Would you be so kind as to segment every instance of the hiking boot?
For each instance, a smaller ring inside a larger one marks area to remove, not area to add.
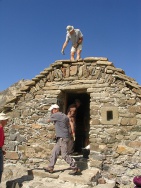
[[[69,171],[69,175],[76,175],[81,174],[81,172],[79,168],[75,168],[77,169],[73,169],[70,173]]]
[[[53,169],[49,167],[44,167],[43,170],[44,168],[45,172],[53,173]]]

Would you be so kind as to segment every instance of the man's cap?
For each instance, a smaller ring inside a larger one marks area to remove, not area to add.
[[[54,109],[59,109],[59,106],[57,104],[53,104],[53,106],[52,104],[48,110],[51,111]]]
[[[0,114],[0,120],[6,120],[10,118],[5,114],[3,112],[1,113]]]
[[[75,29],[74,28],[74,27],[70,25],[69,24],[66,28],[67,31],[70,32]]]

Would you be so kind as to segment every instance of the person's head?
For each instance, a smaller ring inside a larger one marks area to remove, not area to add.
[[[70,105],[69,108],[76,108],[76,104],[74,103]]]
[[[4,126],[6,125],[9,118],[7,115],[2,112],[1,114],[0,112],[0,123],[3,127]]]
[[[77,107],[77,108],[81,105],[81,101],[79,99],[75,99],[75,103]]]
[[[72,104],[68,107],[67,112],[68,113],[72,110],[78,109],[77,108],[77,107],[75,103]]]
[[[53,106],[52,104],[48,110],[52,112],[50,113],[54,113],[52,114],[59,112],[59,106],[57,104],[53,104]]]
[[[66,28],[66,29],[69,34],[73,34],[74,30],[74,27],[70,25],[69,24]]]

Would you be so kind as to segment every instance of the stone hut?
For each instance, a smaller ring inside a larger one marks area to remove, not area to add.
[[[76,131],[77,138],[76,142],[75,151],[80,152],[83,147],[87,145],[86,141],[90,141],[90,153],[88,163],[88,168],[96,167],[100,169],[109,177],[132,177],[138,174],[141,164],[141,87],[134,79],[127,76],[122,68],[116,68],[106,57],[87,57],[79,61],[61,60],[56,61],[37,75],[31,81],[27,81],[24,87],[20,88],[15,97],[9,99],[3,109],[4,112],[9,114],[11,118],[9,125],[5,128],[6,134],[6,145],[7,149],[6,160],[15,163],[19,161],[23,163],[30,163],[39,164],[43,161],[47,160],[54,145],[54,127],[52,123],[47,124],[46,121],[50,115],[48,111],[49,105],[56,103],[59,105],[62,112],[66,113],[68,107],[75,99],[79,99],[82,103],[81,108],[79,124]]]

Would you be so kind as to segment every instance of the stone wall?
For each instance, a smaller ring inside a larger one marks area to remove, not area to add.
[[[141,87],[134,79],[127,76],[123,70],[119,68],[115,68],[112,62],[109,62],[107,58],[99,57],[88,57],[79,61],[59,60],[52,64],[38,75],[30,81],[26,82],[24,87],[20,88],[16,96],[8,100],[6,105],[2,109],[11,116],[11,120],[5,129],[6,133],[6,146],[7,148],[6,161],[11,161],[14,163],[19,162],[29,164],[38,165],[43,161],[48,160],[51,150],[54,145],[54,127],[52,123],[47,124],[46,121],[50,115],[48,111],[49,106],[54,103],[58,103],[61,107],[61,111],[65,112],[66,108],[66,95],[68,92],[77,93],[85,93],[90,96],[89,111],[90,112],[89,123],[90,129],[89,136],[91,151],[90,153],[89,168],[97,167],[100,168],[107,177],[119,177],[124,181],[128,180],[127,177],[132,177],[138,174],[141,166],[141,93]]]

